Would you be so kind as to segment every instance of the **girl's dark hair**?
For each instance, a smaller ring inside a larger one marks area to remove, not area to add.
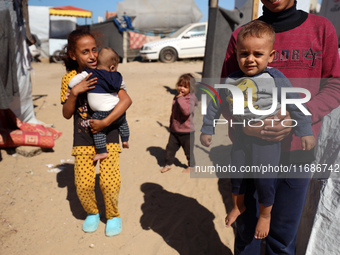
[[[176,88],[177,87],[181,84],[184,85],[188,85],[190,88],[190,93],[195,93],[195,87],[192,85],[196,83],[191,79],[194,79],[193,75],[190,73],[184,73],[186,74],[182,74],[179,78],[176,84]]]
[[[90,32],[88,29],[77,29],[73,31],[68,35],[68,42],[67,44],[64,48],[62,52],[62,58],[64,62],[67,71],[76,70],[78,70],[79,65],[78,65],[77,61],[73,60],[70,56],[70,52],[75,52],[76,46],[77,41],[81,38],[85,36],[91,36],[95,41],[95,38]]]

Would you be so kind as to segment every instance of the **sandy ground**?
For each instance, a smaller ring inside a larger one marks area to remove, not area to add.
[[[193,73],[196,77],[200,77],[203,65],[202,61],[181,61],[172,64],[132,62],[120,65],[119,70],[123,75],[133,102],[127,113],[131,133],[129,150],[124,149],[120,159],[122,183],[119,199],[119,206],[123,224],[123,231],[118,237],[105,237],[105,222],[103,218],[96,233],[89,234],[82,232],[82,223],[86,216],[75,193],[73,169],[73,159],[71,155],[72,139],[72,121],[62,118],[60,100],[60,86],[61,78],[65,71],[61,64],[33,63],[34,71],[32,75],[33,99],[37,119],[52,125],[64,134],[57,140],[53,151],[42,153],[33,157],[25,157],[21,155],[9,155],[2,149],[0,189],[0,254],[6,255],[25,254],[84,254],[154,255],[193,254],[226,254],[232,254],[234,238],[233,230],[224,227],[229,190],[229,184],[225,179],[211,178],[198,178],[182,173],[186,160],[182,149],[177,154],[176,166],[164,175],[159,172],[164,161],[164,154],[169,134],[168,129],[171,104],[175,91],[175,84],[180,74],[187,72]],[[212,149],[228,149],[228,140],[225,136],[225,140],[216,141]],[[199,145],[195,145],[198,155],[206,156],[211,152]],[[103,209],[103,201],[97,189],[99,207]]]

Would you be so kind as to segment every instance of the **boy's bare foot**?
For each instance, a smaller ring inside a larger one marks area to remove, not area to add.
[[[262,215],[260,214],[258,219],[255,231],[254,237],[257,239],[262,239],[267,237],[269,232],[270,226],[271,215],[270,214],[266,215]]]
[[[268,236],[269,231],[270,227],[271,215],[272,206],[264,206],[260,204],[260,207],[259,216],[255,230],[255,232],[254,237],[258,239],[262,239]]]
[[[96,154],[93,159],[93,161],[102,160],[100,159],[104,159],[109,155],[106,153],[98,153],[100,154]]]
[[[123,142],[122,144],[123,148],[129,149],[129,143],[127,142]]]
[[[172,168],[170,166],[166,166],[161,169],[161,173],[164,173],[170,170]]]
[[[238,216],[242,214],[246,209],[246,208],[243,204],[243,206],[234,207],[227,215],[225,219],[225,221],[226,227],[230,227],[232,223],[234,223]]]
[[[225,219],[225,221],[226,227],[230,227],[235,221],[239,215],[243,213],[246,209],[244,202],[244,194],[236,194],[232,193],[233,208],[227,215]]]

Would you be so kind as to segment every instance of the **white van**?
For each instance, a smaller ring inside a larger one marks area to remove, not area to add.
[[[166,63],[174,62],[179,58],[185,58],[204,57],[206,40],[207,28],[207,21],[202,23],[195,23],[186,25],[181,28],[174,33],[166,37],[159,40],[150,42],[143,45],[140,52],[141,57],[145,60],[159,60]]]

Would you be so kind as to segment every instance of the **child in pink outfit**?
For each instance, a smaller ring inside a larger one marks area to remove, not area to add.
[[[190,172],[190,167],[193,167],[195,164],[195,160],[193,155],[194,135],[194,127],[193,123],[194,109],[198,104],[198,101],[190,82],[193,77],[192,75],[188,73],[180,76],[177,85],[177,90],[178,94],[174,97],[172,107],[172,113],[170,119],[170,135],[168,143],[166,147],[166,154],[165,165],[161,171],[161,174],[170,170],[174,160],[176,153],[181,146],[185,153],[186,157],[188,161],[188,167],[182,172]]]

